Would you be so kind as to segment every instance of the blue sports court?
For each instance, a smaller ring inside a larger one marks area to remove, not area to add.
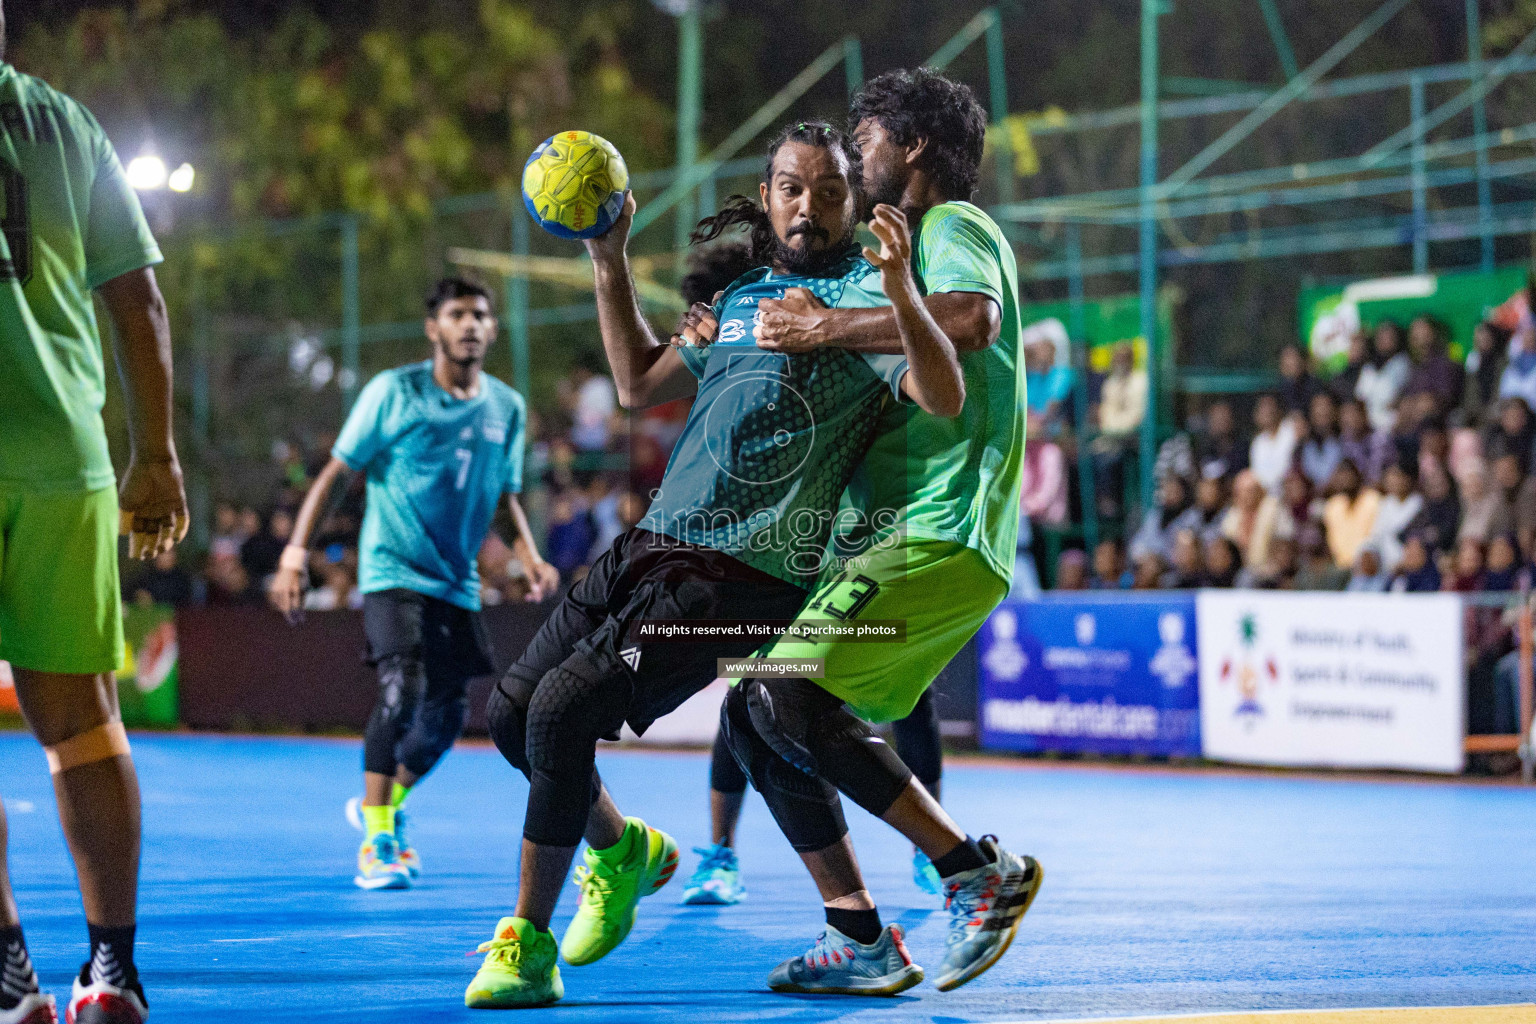
[[[1164,771],[958,760],[946,772],[946,802],[963,824],[1041,857],[1047,882],[1009,954],[982,979],[947,995],[925,984],[896,999],[782,996],[765,991],[764,976],[778,960],[801,953],[821,928],[818,897],[758,798],[750,795],[739,842],[749,898],[736,908],[681,908],[679,880],[642,904],[641,920],[624,947],[591,968],[562,968],[568,997],[557,1008],[522,1013],[564,1022],[871,1020],[951,1024],[1317,1008],[1529,1004],[1536,990],[1536,796],[1498,785]],[[462,993],[479,960],[468,955],[511,906],[526,783],[488,746],[461,746],[412,800],[414,836],[426,873],[415,890],[364,894],[350,883],[357,840],[341,813],[357,782],[358,742],[139,734],[133,738],[144,791],[145,841],[138,959],[157,1021],[455,1022],[487,1017],[462,1007]],[[62,994],[84,955],[84,925],[40,750],[26,735],[0,734],[13,873],[30,946],[46,989]],[[685,850],[681,878],[696,862],[686,847],[705,842],[706,756],[623,750],[600,754],[600,765],[622,808],[673,832]],[[910,883],[907,846],[891,831],[850,806],[850,821],[881,912],[905,925],[916,961],[938,963],[945,915]],[[1512,1008],[1486,1020],[1536,1020],[1536,1008]],[[569,886],[555,932],[573,911],[577,889]]]

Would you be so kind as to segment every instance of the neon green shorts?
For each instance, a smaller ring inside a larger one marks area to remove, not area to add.
[[[26,670],[68,674],[94,674],[115,671],[122,662],[124,646],[118,565],[118,502],[114,487],[85,492],[36,492],[0,485],[0,658]]]
[[[898,620],[905,622],[905,639],[897,642],[873,642],[839,639],[810,641],[782,637],[758,654],[772,658],[825,659],[825,675],[814,681],[849,704],[862,717],[875,723],[906,718],[923,692],[982,625],[1008,592],[1008,586],[977,551],[955,542],[896,537],[849,561],[840,573],[819,583],[801,614],[804,619],[836,619],[846,623]]]

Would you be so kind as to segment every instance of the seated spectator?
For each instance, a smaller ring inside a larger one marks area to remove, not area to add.
[[[1028,437],[1043,439],[1057,437],[1069,424],[1071,404],[1077,376],[1071,364],[1069,339],[1060,321],[1052,318],[1030,326],[1023,332],[1022,343],[1026,367],[1029,424]]]
[[[580,452],[601,452],[607,449],[613,420],[617,410],[616,393],[611,379],[605,375],[603,357],[595,352],[583,352],[567,378],[561,382],[561,400],[572,420],[570,443]]]
[[[1291,469],[1304,426],[1300,418],[1285,413],[1278,398],[1272,394],[1265,394],[1258,397],[1253,416],[1257,431],[1250,445],[1249,470],[1254,473],[1265,492],[1278,490],[1281,479]]]
[[[1279,495],[1266,495],[1265,501],[1273,505],[1274,536],[1294,539],[1302,528],[1318,519],[1321,510],[1314,498],[1314,490],[1307,476],[1298,469],[1293,469],[1282,482]]]
[[[1121,590],[1130,589],[1134,581],[1133,573],[1126,567],[1123,549],[1119,540],[1115,538],[1107,538],[1100,541],[1095,548],[1093,558],[1093,572],[1089,588],[1097,590]]]
[[[1469,539],[1483,545],[1497,533],[1512,528],[1513,516],[1503,493],[1489,478],[1489,473],[1481,462],[1468,467],[1460,483],[1461,508],[1462,516],[1457,541]]]
[[[1500,378],[1498,394],[1500,399],[1520,398],[1530,408],[1536,408],[1536,337],[1520,334],[1511,339],[1504,371]]]
[[[1460,425],[1476,429],[1481,427],[1497,404],[1501,379],[1508,361],[1509,333],[1494,324],[1484,321],[1474,329],[1472,351],[1467,355],[1462,396],[1456,419]]]
[[[1339,407],[1339,442],[1343,458],[1352,461],[1368,483],[1376,482],[1389,459],[1387,455],[1390,448],[1386,432],[1376,432],[1371,427],[1364,402],[1352,399]],[[1314,486],[1326,487],[1326,480]]]
[[[1423,593],[1440,591],[1442,584],[1441,574],[1435,564],[1432,552],[1422,536],[1411,532],[1404,542],[1402,555],[1387,590],[1397,593]]]
[[[1185,430],[1170,437],[1160,446],[1154,465],[1154,480],[1161,481],[1170,476],[1177,476],[1193,480],[1197,475],[1194,451],[1194,437],[1201,428],[1201,418],[1195,414],[1186,419]]]
[[[1336,405],[1332,396],[1325,391],[1313,396],[1308,411],[1307,432],[1299,452],[1299,466],[1313,486],[1322,486],[1328,481],[1344,453],[1338,437],[1337,424],[1338,417]]]
[[[194,603],[194,585],[192,576],[178,564],[178,550],[173,548],[157,554],[148,567],[133,574],[125,587],[125,600],[138,604],[157,604],[181,607]]]
[[[1279,367],[1281,378],[1278,395],[1284,414],[1299,413],[1305,415],[1310,408],[1313,398],[1324,390],[1310,371],[1306,354],[1298,344],[1291,343],[1284,346],[1280,352]]]
[[[1114,348],[1110,373],[1103,382],[1094,418],[1099,432],[1092,445],[1100,515],[1113,520],[1121,515],[1122,469],[1126,452],[1134,447],[1147,412],[1148,380],[1146,371],[1135,367],[1134,348],[1128,343],[1120,343]]]
[[[621,488],[619,479],[612,474],[600,473],[593,481],[588,491],[594,535],[594,541],[588,557],[588,563],[595,562],[625,530],[619,518],[619,504],[624,492]]]
[[[1200,478],[1211,477],[1231,478],[1248,466],[1249,440],[1240,434],[1231,403],[1225,399],[1218,399],[1207,408],[1203,430],[1193,436],[1193,451],[1196,470]]]
[[[1065,549],[1058,555],[1054,589],[1064,591],[1079,591],[1089,589],[1086,557],[1083,551],[1076,549]]]
[[[268,578],[276,571],[279,558],[292,533],[293,516],[287,509],[279,508],[271,513],[261,530],[246,540],[240,547],[240,558],[250,578],[265,590]]]
[[[1403,535],[1422,509],[1424,499],[1415,489],[1416,479],[1410,465],[1395,464],[1388,467],[1383,476],[1384,493],[1379,503],[1375,522],[1368,543],[1377,550],[1383,567],[1389,573],[1395,571],[1402,554]]]
[[[1342,404],[1355,398],[1356,389],[1361,372],[1370,360],[1370,341],[1363,330],[1357,330],[1350,338],[1344,368],[1328,382],[1328,389],[1337,403]]]
[[[262,603],[262,596],[251,584],[251,579],[238,558],[238,547],[231,538],[212,547],[204,573],[207,583],[206,601],[210,605],[241,605]]]
[[[1402,394],[1412,396],[1427,396],[1434,401],[1434,415],[1443,415],[1455,408],[1463,392],[1463,368],[1446,354],[1446,328],[1438,319],[1428,314],[1419,314],[1410,324],[1408,335],[1408,347],[1412,365],[1403,388]]]
[[[1418,465],[1417,474],[1421,480],[1433,467],[1448,468],[1450,456],[1450,437],[1443,421],[1436,418],[1428,421],[1422,425],[1419,440]]]
[[[1346,592],[1359,593],[1381,593],[1386,591],[1390,581],[1390,576],[1383,566],[1380,554],[1373,547],[1366,545],[1359,550],[1354,569],[1345,588]]]
[[[1530,465],[1533,449],[1533,440],[1536,436],[1536,425],[1533,421],[1530,408],[1522,398],[1503,398],[1498,405],[1496,417],[1483,432],[1483,456],[1491,464],[1504,455],[1514,455],[1523,467]]]
[[[546,542],[546,559],[560,571],[562,577],[567,577],[586,565],[596,534],[586,507],[584,496],[573,488],[558,493],[551,498],[548,519],[549,526]]]
[[[1225,481],[1219,477],[1204,477],[1195,485],[1196,502],[1172,523],[1170,537],[1175,537],[1180,530],[1193,531],[1201,545],[1212,536],[1220,535],[1223,521],[1227,511]],[[1172,546],[1171,539],[1168,551],[1171,558]]]
[[[1493,592],[1511,591],[1517,589],[1517,576],[1520,569],[1518,548],[1514,537],[1508,533],[1501,533],[1494,536],[1487,546],[1486,562],[1482,584],[1482,590]]]
[[[1485,556],[1484,545],[1482,541],[1474,537],[1464,537],[1458,542],[1450,573],[1445,576],[1442,587],[1445,591],[1459,593],[1477,592],[1482,590]]]
[[[1269,546],[1267,561],[1257,566],[1245,566],[1236,579],[1234,586],[1243,589],[1264,589],[1285,590],[1294,589],[1294,583],[1299,567],[1298,560],[1299,548],[1294,538],[1276,536]]]
[[[1316,525],[1302,531],[1297,540],[1300,564],[1292,583],[1293,589],[1305,591],[1342,591],[1350,578],[1349,570],[1339,567],[1333,556],[1324,530]]]
[[[1381,497],[1375,489],[1365,486],[1361,474],[1351,459],[1342,460],[1328,486],[1322,517],[1330,550],[1338,567],[1346,570],[1354,568],[1361,548],[1372,534]]]
[[[1433,465],[1420,477],[1419,488],[1424,502],[1408,528],[1409,532],[1419,535],[1432,557],[1453,547],[1460,528],[1461,516],[1460,502],[1449,474],[1442,466]]]
[[[1191,507],[1187,483],[1181,476],[1171,475],[1162,478],[1158,489],[1156,505],[1145,513],[1142,523],[1130,542],[1130,552],[1133,560],[1148,551],[1166,557],[1170,550],[1176,524]]]
[[[1065,521],[1068,509],[1068,476],[1065,458],[1060,446],[1054,442],[1027,436],[1021,475],[1021,510],[1035,524],[1055,526]]]
[[[1201,585],[1207,587],[1229,589],[1234,586],[1242,568],[1242,563],[1237,546],[1232,540],[1224,536],[1219,536],[1210,539],[1206,544],[1203,553],[1205,570],[1204,579]]]
[[[349,567],[342,552],[332,548],[310,562],[316,569],[319,584],[304,595],[303,608],[312,611],[330,611],[344,609],[356,610],[362,608],[362,596],[358,591],[353,573]]]
[[[1206,578],[1202,541],[1193,530],[1184,529],[1176,534],[1171,553],[1169,570],[1164,574],[1161,584],[1163,589],[1194,589],[1203,586]]]
[[[1275,532],[1279,503],[1268,498],[1254,471],[1250,469],[1239,473],[1234,483],[1232,504],[1222,519],[1220,536],[1235,543],[1240,553],[1239,564],[1261,565],[1266,561],[1268,549]],[[1208,538],[1206,542],[1207,557],[1211,549],[1211,543],[1217,538]]]
[[[1393,409],[1399,398],[1411,369],[1410,358],[1403,349],[1403,333],[1400,325],[1391,320],[1385,320],[1376,325],[1373,336],[1372,357],[1362,369],[1356,385],[1355,395],[1365,404],[1372,430],[1390,430],[1394,417]]]
[[[1426,423],[1433,421],[1432,412],[1435,400],[1431,395],[1404,395],[1397,404],[1391,430],[1387,432],[1386,460],[1381,467],[1381,472],[1385,472],[1387,466],[1394,462],[1419,462],[1422,434]]]
[[[1161,589],[1164,576],[1166,572],[1166,562],[1157,552],[1148,551],[1134,558],[1134,569],[1132,589],[1138,591],[1149,591]]]

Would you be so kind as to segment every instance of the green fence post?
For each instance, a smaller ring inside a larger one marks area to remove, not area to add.
[[[347,214],[341,222],[342,320],[342,387],[346,405],[350,408],[360,386],[360,351],[361,329],[359,265],[360,260],[359,219],[356,214]]]
[[[210,358],[209,319],[205,304],[201,269],[196,264],[198,246],[192,245],[194,266],[191,301],[193,321],[191,393],[192,433],[194,444],[194,463],[189,497],[193,547],[205,551],[211,541],[211,495],[210,491],[211,431]]]
[[[531,380],[529,322],[529,280],[525,274],[512,274],[506,278],[506,289],[509,350],[513,387],[527,400],[531,402]],[[529,220],[515,204],[512,211],[511,250],[514,258],[526,258],[530,253]]]
[[[1410,101],[1413,132],[1412,151],[1413,249],[1413,268],[1415,274],[1426,274],[1428,267],[1427,202],[1424,132],[1425,96],[1425,84],[1422,76],[1416,75],[1410,79]]]
[[[993,125],[1001,126],[1008,113],[1008,100],[1006,80],[1004,43],[1001,14],[997,8],[993,8],[991,21],[985,33],[985,46],[988,64],[990,117]],[[1012,202],[1014,181],[1012,170],[1011,149],[1005,136],[999,131],[996,143],[997,185],[999,202]]]
[[[1090,371],[1084,303],[1084,284],[1082,270],[1081,225],[1072,220],[1066,224],[1066,245],[1069,274],[1070,325],[1069,339],[1074,350],[1080,350],[1084,357],[1076,377],[1074,398],[1081,511],[1085,546],[1090,553],[1097,546],[1099,533],[1096,486],[1090,447],[1089,397],[1088,376]]]
[[[1162,13],[1164,0],[1141,0],[1140,233],[1139,272],[1140,326],[1146,345],[1147,401],[1140,436],[1141,498],[1143,510],[1152,507],[1154,492],[1153,471],[1156,445],[1158,342],[1156,307],[1157,277],[1157,229],[1155,200],[1158,172],[1158,101],[1159,51],[1157,18]]]
[[[1495,267],[1494,239],[1492,231],[1491,200],[1491,185],[1488,175],[1488,150],[1486,105],[1483,97],[1479,96],[1473,105],[1473,129],[1477,140],[1476,159],[1479,224],[1481,232],[1481,270],[1485,273],[1492,273]],[[1483,58],[1480,19],[1479,0],[1465,0],[1469,60],[1480,75],[1483,71]]]
[[[676,162],[678,177],[684,176],[697,161],[702,82],[701,33],[699,3],[691,1],[679,19],[679,61]],[[678,203],[675,213],[674,249],[684,251],[688,244],[688,236],[697,220],[694,193],[690,190]]]

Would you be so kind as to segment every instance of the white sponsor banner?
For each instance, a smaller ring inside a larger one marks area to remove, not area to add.
[[[1204,755],[1212,759],[1255,764],[1401,769],[1459,773],[1464,761],[1464,681],[1461,603],[1455,596],[1432,594],[1353,594],[1201,591],[1197,599],[1201,736]]]

